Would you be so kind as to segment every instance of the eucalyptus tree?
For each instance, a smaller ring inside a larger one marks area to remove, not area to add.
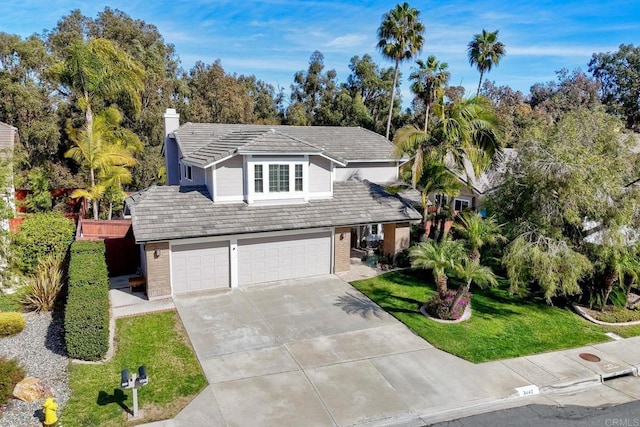
[[[498,30],[493,32],[489,32],[483,29],[481,33],[474,35],[472,41],[469,42],[467,51],[469,61],[471,66],[476,66],[480,74],[477,92],[477,97],[480,93],[480,90],[484,73],[490,71],[493,67],[498,65],[501,59],[506,53],[506,49],[504,44],[498,40]]]
[[[377,46],[384,57],[394,61],[394,79],[391,91],[391,98],[388,114],[386,132],[385,136],[389,138],[392,117],[394,106],[396,84],[398,83],[399,64],[412,58],[418,55],[422,49],[424,40],[423,36],[425,28],[419,18],[420,12],[416,9],[412,7],[405,1],[383,15],[381,24],[378,30],[378,35],[379,41]]]
[[[439,62],[434,55],[430,55],[426,61],[420,60],[415,61],[418,67],[410,74],[409,78],[412,82],[411,89],[419,100],[421,100],[425,109],[425,116],[424,131],[428,131],[428,124],[431,107],[437,102],[442,102],[444,96],[444,92],[450,78],[450,74],[447,62]]]

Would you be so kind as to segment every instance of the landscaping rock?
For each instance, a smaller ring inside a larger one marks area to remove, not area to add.
[[[28,377],[17,383],[13,391],[13,396],[17,399],[27,402],[30,402],[48,397],[53,397],[53,391],[48,387],[45,384],[42,380],[34,377]]]

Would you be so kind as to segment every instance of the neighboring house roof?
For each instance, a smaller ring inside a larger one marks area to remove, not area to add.
[[[317,153],[342,163],[358,161],[391,161],[396,160],[392,155],[393,144],[381,135],[359,127],[297,126],[275,125],[213,124],[199,124],[187,123],[172,133],[177,142],[185,160],[204,166],[243,151],[255,150],[272,153]]]
[[[342,226],[362,224],[421,220],[421,215],[400,197],[389,194],[381,186],[364,181],[365,182],[334,182],[333,199],[321,200],[313,200],[306,203],[278,205],[248,205],[244,203],[218,204],[212,202],[205,187],[155,186],[126,199],[131,209],[134,234],[137,242],[158,241],[210,236]]]

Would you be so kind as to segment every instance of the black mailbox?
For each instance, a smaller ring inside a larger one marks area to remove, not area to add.
[[[138,368],[138,380],[141,385],[146,385],[148,382],[148,378],[146,369],[147,368],[143,365]]]
[[[121,387],[124,388],[128,387],[129,385],[130,378],[130,374],[128,369],[123,369],[121,373]]]

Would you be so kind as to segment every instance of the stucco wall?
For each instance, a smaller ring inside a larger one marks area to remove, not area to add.
[[[334,262],[334,272],[341,272],[350,270],[351,227],[348,227],[335,228]]]
[[[243,160],[242,156],[235,156],[217,165],[215,172],[215,197],[224,197],[235,196],[241,198],[243,197]]]
[[[309,193],[327,193],[331,191],[331,165],[329,160],[318,156],[311,156],[309,166]]]
[[[350,163],[345,167],[336,167],[335,171],[336,181],[347,181],[352,179],[365,180],[376,183],[382,183],[391,182],[397,180],[397,171],[398,169],[395,163],[375,162],[368,163],[362,162],[357,163]]]
[[[170,251],[168,242],[159,242],[155,243],[145,243],[145,250],[146,269],[147,289],[147,295],[150,300],[170,296],[171,292],[170,261]],[[156,249],[160,251],[157,257],[155,253]]]

